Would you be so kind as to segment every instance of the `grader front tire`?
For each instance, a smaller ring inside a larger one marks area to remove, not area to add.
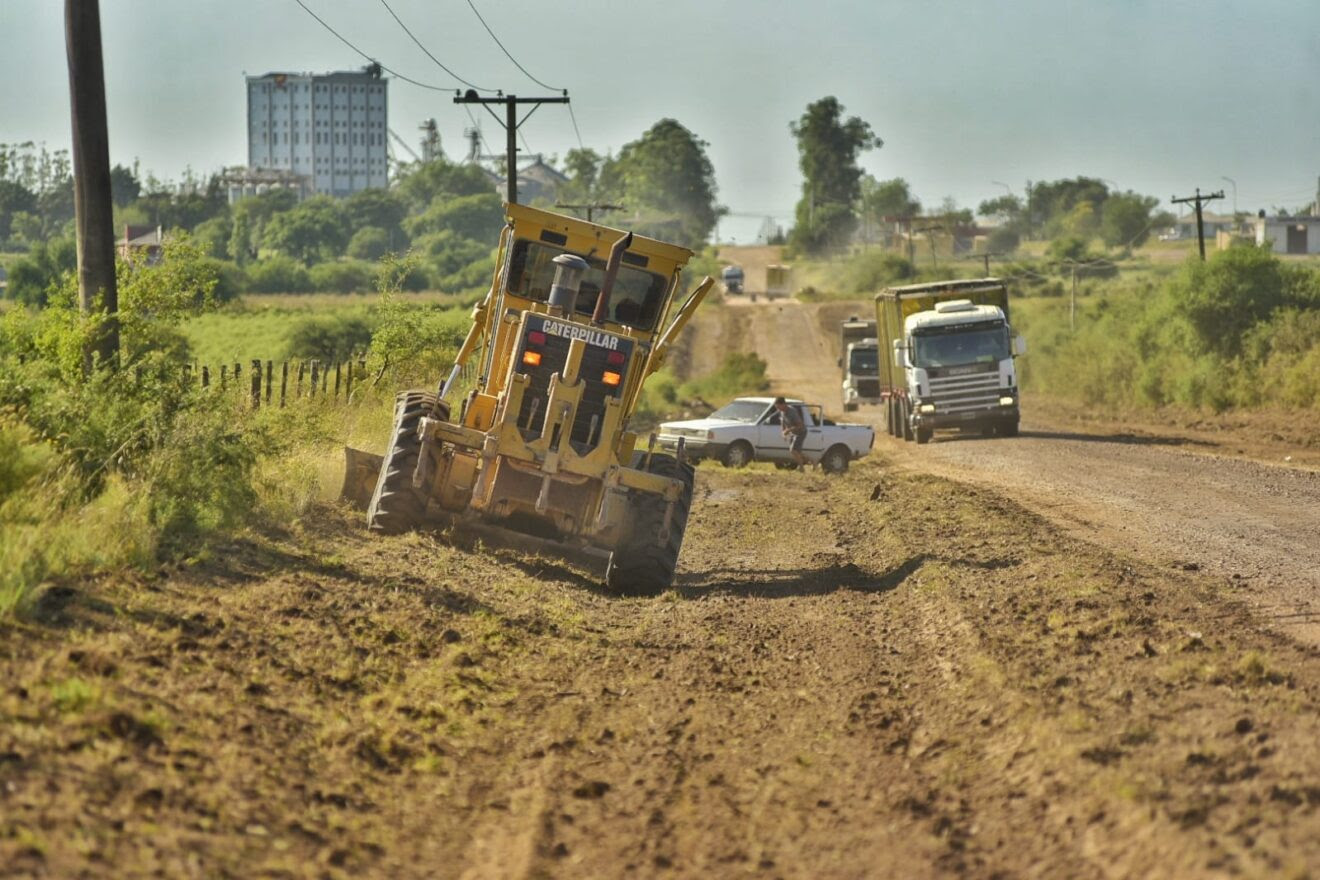
[[[390,443],[385,455],[368,511],[368,525],[371,530],[391,534],[400,533],[419,526],[425,519],[428,498],[425,492],[413,487],[413,478],[421,450],[421,442],[417,432],[422,417],[429,416],[448,419],[449,405],[437,402],[437,396],[434,392],[413,390],[401,393],[396,399],[395,420]]]
[[[664,524],[668,504],[661,496],[637,493],[633,497],[631,511],[632,527],[626,540],[612,552],[606,573],[606,585],[612,592],[622,595],[655,596],[671,587],[691,507],[694,481],[693,467],[668,455],[652,454],[648,472],[684,481],[685,487],[673,510],[667,540],[661,543],[658,539]],[[639,455],[633,466],[639,468],[643,456]]]

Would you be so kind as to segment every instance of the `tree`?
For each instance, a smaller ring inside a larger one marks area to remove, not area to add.
[[[447,231],[458,238],[471,240],[482,243],[483,248],[489,249],[504,221],[501,198],[490,188],[480,193],[435,201],[424,213],[410,217],[404,222],[409,235],[415,237]]]
[[[401,250],[406,243],[403,238],[401,224],[408,211],[403,197],[396,192],[382,189],[367,189],[354,194],[344,201],[343,205],[345,218],[351,234],[369,227],[385,231],[388,246],[392,241],[394,248]]]
[[[1272,315],[1275,310],[1294,301],[1299,275],[1272,254],[1268,247],[1243,246],[1217,252],[1206,262],[1191,259],[1170,288],[1171,294],[1205,349],[1224,357],[1232,357],[1240,352],[1244,338],[1249,330]]]
[[[7,238],[11,235],[11,225],[14,215],[21,213],[31,214],[36,211],[37,201],[37,195],[16,181],[0,179],[0,240]]]
[[[438,200],[495,191],[495,185],[485,171],[473,164],[457,164],[438,158],[436,160],[418,165],[409,165],[399,181],[397,191],[400,197],[415,210],[424,211]]]
[[[1008,194],[981,202],[975,213],[983,217],[1000,219],[1009,223],[1014,223],[1021,217],[1023,206],[1021,200],[1016,196]]]
[[[290,189],[276,188],[256,196],[246,198],[238,202],[231,211],[233,222],[229,243],[229,255],[240,265],[257,256],[257,243],[261,241],[265,225],[274,214],[290,210],[298,201],[298,194]]]
[[[1039,183],[1029,189],[1028,212],[1033,226],[1044,226],[1047,235],[1051,237],[1061,232],[1065,220],[1079,202],[1088,202],[1098,217],[1101,205],[1109,194],[1108,188],[1101,180],[1080,176],[1074,179],[1066,179],[1050,182]]]
[[[705,150],[708,144],[674,119],[666,118],[656,123],[637,140],[624,145],[616,158],[604,162],[599,173],[599,193],[624,202],[636,218],[631,224],[636,231],[693,248],[702,248],[726,210],[717,204],[714,170]],[[580,159],[581,170],[585,171],[593,156],[584,154]]]
[[[1154,197],[1129,192],[1111,194],[1103,203],[1100,233],[1106,245],[1113,247],[1123,246],[1138,247],[1148,239],[1153,224],[1152,213],[1160,202]]]
[[[564,171],[570,180],[560,186],[557,193],[559,200],[573,202],[594,200],[600,173],[606,159],[590,148],[576,148],[568,151],[564,159]]]
[[[114,204],[119,207],[124,207],[135,201],[140,195],[142,188],[134,170],[116,163],[110,171],[111,187],[111,197]]]
[[[363,260],[378,260],[389,251],[389,235],[383,228],[371,226],[365,226],[354,232],[347,246],[347,252],[350,257]]]
[[[861,180],[861,215],[869,229],[881,228],[886,221],[917,216],[921,211],[921,203],[912,195],[908,183],[902,178],[879,181],[867,173]]]
[[[870,125],[856,116],[843,120],[844,109],[835,96],[829,96],[810,104],[800,119],[789,126],[797,141],[800,168],[803,174],[803,194],[796,208],[796,224],[790,236],[790,244],[808,253],[817,253],[827,248],[845,245],[857,224],[856,206],[860,198],[862,171],[857,162],[861,151],[882,147],[882,141],[872,132]]]
[[[344,251],[347,241],[347,228],[339,202],[329,196],[322,195],[309,198],[287,211],[272,216],[266,224],[261,238],[262,244],[301,260],[305,264],[310,264],[322,256],[336,256]]]

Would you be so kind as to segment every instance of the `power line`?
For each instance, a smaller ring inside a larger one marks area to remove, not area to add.
[[[572,124],[579,144],[580,149],[585,150],[585,149],[576,118],[574,113],[572,104],[571,103],[567,105]]]
[[[343,36],[313,11],[301,0],[294,1],[326,29],[351,49],[368,61],[379,65],[381,69],[389,73],[396,78],[425,89],[443,92],[451,92],[455,90],[451,87],[442,87],[418,81],[402,74],[380,62],[359,48]]]
[[[490,92],[495,90],[477,86],[454,72],[431,53],[404,23],[394,11],[386,0],[380,0],[381,4],[384,6],[400,27],[427,56],[443,70],[460,82],[477,90]]]
[[[551,91],[559,91],[566,94],[566,90],[551,87],[535,77],[515,59],[498,38],[477,9],[472,0],[467,0],[467,3],[487,32],[502,51],[516,67],[530,79],[541,87]]]

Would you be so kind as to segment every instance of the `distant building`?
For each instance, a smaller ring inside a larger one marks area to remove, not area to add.
[[[380,65],[371,64],[361,72],[336,72],[324,74],[271,73],[247,78],[248,106],[248,168],[253,172],[279,172],[309,179],[312,193],[345,196],[370,188],[387,187],[387,79],[382,78]]]
[[[225,169],[219,176],[219,181],[224,190],[231,205],[244,198],[263,194],[274,189],[286,189],[294,191],[299,201],[315,192],[312,177],[290,171],[237,167]]]
[[[145,265],[157,265],[163,256],[164,235],[162,226],[149,226],[125,225],[123,239],[117,243],[119,254],[125,261],[136,262],[145,261]]]
[[[1232,215],[1225,215],[1215,214],[1208,211],[1202,211],[1202,221],[1206,240],[1213,241],[1221,230],[1231,234],[1237,227],[1237,222]],[[1192,213],[1178,219],[1175,226],[1170,228],[1168,232],[1160,236],[1160,240],[1196,240],[1198,235],[1196,215]]]
[[[1283,216],[1269,217],[1256,217],[1253,222],[1256,244],[1262,245],[1268,242],[1275,253],[1298,254],[1313,254],[1320,253],[1320,216],[1310,216],[1288,217]]]
[[[531,154],[518,160],[522,165],[518,168],[516,180],[518,204],[532,204],[538,201],[553,202],[558,188],[570,179],[552,166],[544,162],[542,154]],[[507,196],[507,172],[503,155],[483,158],[498,161],[498,170],[484,165],[479,166],[501,198]]]

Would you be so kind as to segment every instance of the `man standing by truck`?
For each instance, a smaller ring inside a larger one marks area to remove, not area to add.
[[[789,441],[789,450],[796,464],[798,470],[805,469],[806,459],[802,450],[807,436],[807,430],[804,419],[797,409],[788,405],[784,397],[780,396],[775,399],[774,405],[780,415],[781,431],[785,439]]]

